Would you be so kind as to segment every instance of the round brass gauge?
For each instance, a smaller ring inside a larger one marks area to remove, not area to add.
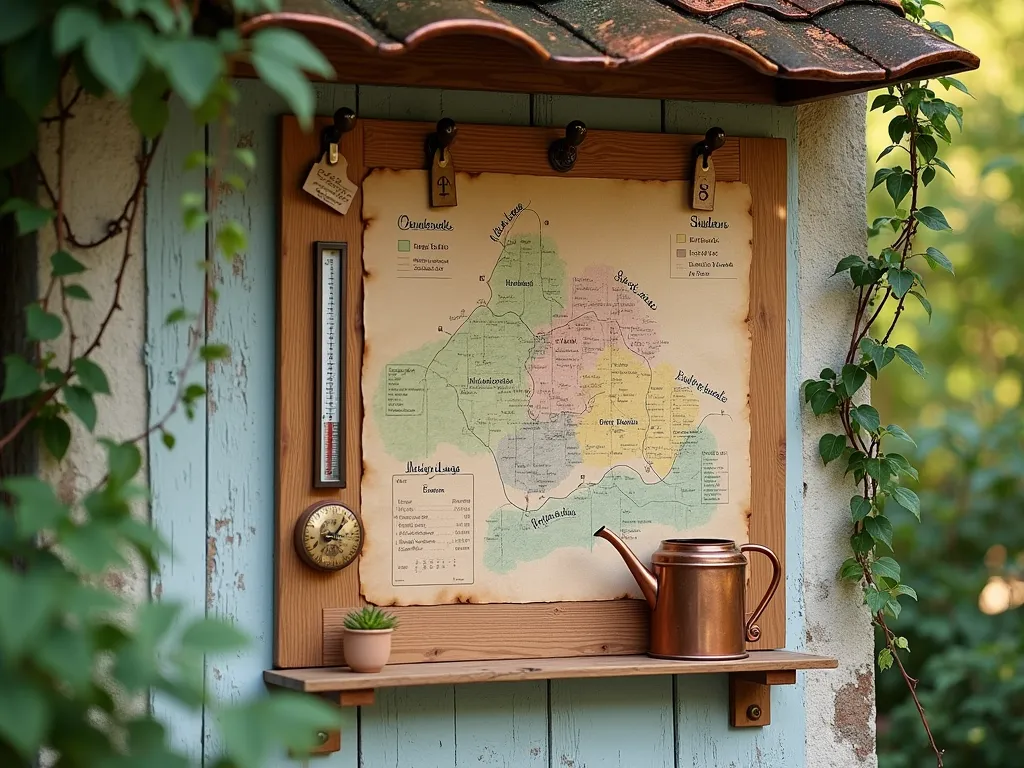
[[[297,552],[306,564],[318,570],[331,571],[340,570],[353,562],[361,550],[363,539],[363,532],[361,523],[353,511],[340,503],[329,501],[314,504],[305,510],[296,523],[294,536]]]

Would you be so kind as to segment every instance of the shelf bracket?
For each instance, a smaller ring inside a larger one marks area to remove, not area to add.
[[[340,691],[318,694],[325,700],[339,707],[353,707],[374,705],[375,689]],[[342,735],[340,729],[317,732],[318,744],[302,755],[292,754],[291,758],[301,758],[309,756],[331,754],[341,751]]]
[[[729,724],[733,727],[763,727],[771,723],[771,687],[777,685],[791,685],[796,683],[796,670],[782,670],[780,671],[740,672],[729,674]]]

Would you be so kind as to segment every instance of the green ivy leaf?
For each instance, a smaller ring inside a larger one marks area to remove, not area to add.
[[[889,424],[885,429],[886,433],[898,439],[907,441],[916,446],[916,443],[913,439],[901,426],[894,424]]]
[[[895,295],[900,298],[906,295],[912,287],[915,279],[914,274],[910,269],[905,269],[890,268],[887,273],[887,279]]]
[[[837,434],[823,434],[819,441],[819,453],[826,467],[832,461],[841,457],[846,447],[846,436]]]
[[[181,645],[183,649],[201,654],[223,653],[244,648],[248,643],[248,639],[245,634],[222,620],[204,618],[193,622],[184,632],[181,638]]]
[[[850,506],[853,523],[856,523],[866,518],[871,512],[872,506],[869,500],[859,495],[854,495],[850,501]]]
[[[51,718],[51,710],[42,688],[21,677],[21,673],[11,671],[0,677],[0,688],[4,691],[0,698],[0,732],[8,743],[18,751],[30,765],[34,762],[48,729]]]
[[[120,551],[118,539],[109,525],[93,520],[85,524],[66,526],[62,529],[60,539],[62,548],[85,572],[95,574],[102,573],[112,567],[122,567],[127,564]]]
[[[80,695],[86,695],[92,679],[94,664],[93,649],[90,635],[77,629],[73,630],[61,627],[48,634],[34,654],[35,661],[61,683],[70,685],[74,691]]]
[[[113,487],[122,487],[132,480],[141,469],[142,461],[141,454],[138,448],[132,443],[119,443],[109,440],[104,440],[103,443],[107,449],[108,481]]]
[[[968,95],[971,95],[966,85],[956,78],[950,77],[939,77],[938,81],[947,91],[952,87]]]
[[[224,71],[224,59],[217,45],[212,40],[203,38],[186,38],[177,40],[170,40],[163,46],[162,58],[166,74],[174,90],[190,108],[194,109],[203,103],[212,90],[214,84]]]
[[[894,168],[882,167],[877,170],[873,180],[871,190],[876,188],[887,180],[891,176],[899,172]]]
[[[894,360],[896,354],[895,349],[881,344],[869,337],[865,337],[860,343],[860,349],[862,353],[868,356],[875,366],[875,378],[883,368]]]
[[[880,417],[877,409],[870,405],[864,404],[852,408],[850,412],[853,422],[869,433],[876,433],[880,425]]]
[[[898,106],[899,100],[896,96],[889,94],[881,94],[876,96],[872,103],[871,107],[871,111],[881,108],[887,111]]]
[[[24,236],[40,229],[51,221],[57,215],[53,209],[44,208],[33,202],[19,198],[8,198],[0,208],[0,214],[13,213],[18,230],[19,235]],[[8,120],[8,114],[4,114],[4,120]]]
[[[35,341],[51,341],[59,337],[63,330],[63,323],[59,316],[45,311],[38,303],[32,303],[26,309],[26,334],[29,339]]]
[[[936,175],[936,172],[933,166],[928,166],[923,170],[922,175],[922,181],[924,186],[927,187],[934,179]]]
[[[67,297],[85,301],[91,301],[91,296],[85,288],[77,284],[64,285],[64,293]]]
[[[901,636],[897,636],[894,641],[894,643],[899,649],[905,650],[909,652],[909,642],[906,637]]]
[[[932,269],[941,269],[955,275],[953,264],[944,253],[935,247],[928,247],[925,253],[925,257]]]
[[[885,671],[891,668],[893,664],[893,658],[891,650],[888,647],[880,649],[878,656],[878,665],[881,671]]]
[[[30,537],[40,531],[54,528],[62,521],[68,518],[69,510],[57,497],[53,488],[50,484],[33,477],[13,477],[4,481],[0,486],[17,500],[14,509],[18,533],[23,537]]]
[[[284,98],[294,112],[304,130],[309,128],[314,108],[314,97],[311,84],[300,70],[305,70],[324,77],[332,77],[333,69],[321,53],[300,34],[291,30],[280,28],[272,28],[259,31],[252,37],[253,47],[251,61],[260,79]]]
[[[887,593],[881,591],[874,587],[869,587],[865,592],[865,599],[872,614],[876,614],[882,611],[888,603],[890,598]]]
[[[895,347],[895,353],[898,357],[915,371],[920,376],[926,376],[926,370],[922,362],[917,354],[913,349],[906,345],[900,344]]]
[[[874,548],[874,542],[870,535],[866,531],[862,530],[851,536],[851,546],[854,552],[861,555],[869,553]]]
[[[926,163],[932,161],[938,150],[938,145],[934,138],[926,134],[922,134],[917,137],[916,144],[917,150]]]
[[[852,397],[863,385],[867,378],[867,374],[861,366],[848,364],[842,368],[842,381],[848,395]]]
[[[900,486],[895,488],[891,491],[892,499],[901,507],[914,515],[917,520],[920,521],[921,513],[920,504],[920,500],[917,494],[911,490]]]
[[[66,405],[82,422],[91,433],[94,429],[97,417],[96,407],[91,393],[83,387],[75,386],[69,386],[62,389]]]
[[[870,534],[875,542],[884,544],[891,550],[893,549],[892,544],[893,528],[891,523],[885,516],[865,517],[864,524],[865,530]]]
[[[227,221],[220,229],[217,233],[215,238],[217,247],[221,252],[225,259],[231,260],[236,255],[245,251],[247,247],[247,239],[246,234],[240,223],[236,221]]]
[[[223,344],[207,344],[199,347],[199,358],[205,362],[211,362],[230,359],[230,350],[228,346]],[[189,393],[187,389],[186,395]]]
[[[831,412],[838,406],[839,400],[838,396],[834,391],[826,390],[818,390],[811,396],[810,403],[813,413],[818,416]]]
[[[11,354],[3,358],[5,368],[4,373],[4,387],[3,392],[0,396],[0,402],[26,397],[36,392],[42,383],[42,375],[19,355]]]
[[[930,302],[920,291],[913,290],[909,292],[917,298],[920,303],[926,312],[926,313],[930,322],[932,315],[932,306]]]
[[[890,174],[885,180],[886,190],[893,202],[895,206],[899,206],[902,201],[912,189],[913,185],[913,175],[908,171],[901,171]]]
[[[840,568],[839,577],[842,580],[859,581],[863,576],[863,571],[858,561],[854,558],[847,558]]]
[[[51,50],[49,30],[45,27],[38,27],[28,35],[11,44],[4,58],[4,79],[7,95],[19,103],[30,118],[38,120],[46,107],[55,96],[59,77],[58,63]]]
[[[163,443],[168,450],[172,450],[174,448],[176,441],[175,436],[171,433],[163,430],[161,434],[161,439]]]
[[[65,251],[57,251],[51,257],[52,277],[63,277],[81,273],[85,271],[86,267],[69,253]]]
[[[44,445],[55,460],[60,461],[65,456],[71,440],[71,431],[69,426],[61,417],[54,416],[39,421]]]
[[[59,55],[67,54],[77,48],[94,32],[100,27],[100,17],[92,9],[74,5],[66,5],[59,10],[56,16],[53,28],[53,45],[55,52]]]
[[[891,591],[894,596],[900,596],[905,595],[910,597],[916,601],[918,600],[918,596],[915,590],[910,586],[903,584],[897,584]]]
[[[898,562],[890,557],[882,557],[875,560],[871,566],[872,573],[876,576],[889,579],[898,583],[900,579],[901,570]]]
[[[907,476],[916,481],[918,478],[918,472],[903,455],[896,453],[886,453],[885,459],[893,473]]]
[[[132,121],[145,138],[153,139],[162,134],[169,120],[170,111],[166,96],[168,92],[168,82],[163,73],[152,67],[147,67],[132,91],[130,113]]]
[[[87,358],[81,357],[75,360],[73,364],[74,369],[78,376],[79,381],[83,387],[93,394],[104,394],[108,395],[111,393],[106,375],[101,367]]]
[[[13,2],[4,2],[0,5],[3,15],[3,22],[0,26],[0,45],[4,45],[21,37],[43,21],[43,16],[46,6],[36,0],[17,0]]]
[[[88,36],[84,49],[85,59],[98,80],[118,97],[123,98],[131,91],[141,75],[143,66],[143,50],[141,41],[144,34],[143,27],[136,23],[125,21],[119,21],[99,27]]]
[[[888,127],[888,133],[893,144],[898,145],[900,144],[905,134],[909,132],[911,128],[911,120],[905,115],[898,115],[891,120]]]
[[[950,230],[951,228],[942,212],[938,209],[932,206],[926,206],[913,213],[915,219],[928,228],[937,231]]]

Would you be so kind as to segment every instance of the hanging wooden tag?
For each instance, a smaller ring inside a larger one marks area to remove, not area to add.
[[[457,205],[455,170],[451,150],[438,148],[433,153],[430,174],[431,196],[431,207],[453,207]]]
[[[315,197],[342,215],[346,214],[359,187],[347,177],[347,162],[344,156],[337,154],[337,162],[331,164],[330,159],[330,153],[326,153],[318,162],[314,164],[303,185],[303,190]]]
[[[697,210],[714,211],[716,179],[713,160],[710,155],[698,154],[695,162],[693,184],[692,208]]]

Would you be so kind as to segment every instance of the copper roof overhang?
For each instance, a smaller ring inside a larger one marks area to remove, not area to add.
[[[797,103],[875,88],[908,80],[954,74],[979,67],[978,56],[904,18],[898,0],[540,0],[517,2],[502,0],[282,0],[282,11],[258,16],[246,21],[247,32],[268,26],[287,26],[314,33],[316,37],[353,45],[384,60],[412,52],[429,41],[471,37],[497,38],[523,48],[545,66],[564,71],[619,71],[656,61],[670,51],[710,51],[727,55],[777,82],[772,100],[781,103]]]

